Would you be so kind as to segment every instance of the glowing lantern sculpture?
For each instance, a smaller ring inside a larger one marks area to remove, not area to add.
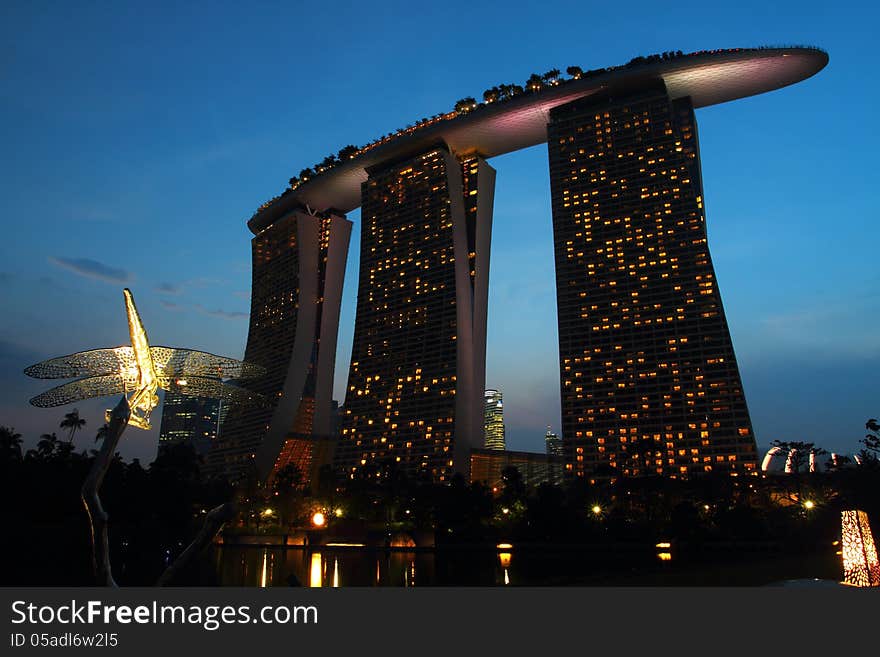
[[[189,396],[219,399],[229,403],[253,405],[263,402],[261,395],[231,384],[226,380],[252,378],[265,374],[265,369],[254,364],[195,350],[150,345],[130,290],[126,288],[124,294],[131,346],[90,350],[48,360],[26,368],[25,375],[42,379],[83,377],[42,393],[29,401],[36,407],[54,407],[85,399],[120,394],[126,394],[131,411],[129,426],[150,430],[150,415],[159,403],[157,391],[161,389]]]
[[[845,584],[862,587],[880,586],[880,565],[867,514],[863,511],[857,510],[845,510],[841,512],[842,518],[842,554]]]

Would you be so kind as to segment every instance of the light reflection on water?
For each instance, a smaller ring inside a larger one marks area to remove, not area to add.
[[[405,587],[433,585],[449,580],[473,583],[474,573],[481,572],[477,583],[484,585],[509,583],[510,553],[505,553],[501,560],[492,552],[455,560],[443,564],[444,571],[438,576],[436,555],[432,552],[367,550],[357,549],[288,549],[276,547],[221,547],[215,560],[220,584],[230,586],[298,586],[321,587],[370,586],[400,586]]]
[[[609,584],[761,585],[785,579],[812,578],[835,578],[840,567],[839,558],[832,554],[805,558],[801,555],[737,554],[688,557],[670,551],[647,548],[636,552],[571,550],[564,552],[527,551],[507,549],[415,551],[323,547],[312,549],[252,546],[222,546],[215,549],[216,584],[227,586],[301,586],[324,587],[375,586],[471,586]]]

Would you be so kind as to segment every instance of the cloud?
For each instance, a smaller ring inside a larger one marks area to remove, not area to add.
[[[125,283],[130,281],[134,278],[131,273],[125,270],[109,266],[99,262],[86,258],[69,258],[58,256],[50,256],[49,261],[58,266],[69,270],[79,275],[112,283]]]
[[[175,295],[180,294],[181,290],[181,286],[179,285],[167,282],[162,282],[157,285],[155,289],[158,293]]]
[[[200,312],[206,315],[231,320],[243,319],[248,318],[249,314],[250,313],[234,311],[227,311],[219,309],[211,310],[197,304],[196,307]]]
[[[167,309],[177,311],[181,311],[185,308],[179,304],[175,303],[169,301],[164,299],[160,299],[160,303],[163,307]]]

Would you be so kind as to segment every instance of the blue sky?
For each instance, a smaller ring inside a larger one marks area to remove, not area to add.
[[[585,69],[624,63],[637,54],[776,44],[814,44],[830,52],[829,67],[797,86],[698,111],[709,240],[759,446],[776,439],[812,441],[839,453],[856,450],[865,419],[880,415],[875,386],[880,358],[880,277],[876,271],[878,147],[875,30],[880,14],[873,3],[776,2],[694,3],[509,2],[411,3],[192,3],[4,2],[0,8],[0,194],[5,237],[0,262],[0,424],[13,425],[32,445],[41,433],[56,429],[67,409],[32,409],[26,400],[47,386],[20,374],[24,367],[43,358],[127,341],[121,287],[132,287],[152,342],[241,357],[246,342],[250,284],[249,232],[244,224],[258,205],[284,188],[289,177],[348,143],[359,144],[451,107],[457,99],[503,82],[522,82],[532,73],[576,64]],[[546,424],[559,428],[558,372],[549,190],[545,145],[491,160],[498,172],[491,272],[487,385],[504,391],[509,447],[540,451]],[[355,229],[345,290],[336,383],[337,398],[343,397],[354,322],[359,212],[354,212]],[[157,434],[131,429],[121,447],[124,457],[154,458]],[[89,446],[107,400],[78,404],[89,424],[80,446]]]

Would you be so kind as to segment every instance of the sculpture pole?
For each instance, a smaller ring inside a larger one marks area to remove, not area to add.
[[[117,588],[117,584],[112,576],[108,534],[108,516],[103,508],[99,495],[100,487],[116,452],[116,448],[123,432],[127,426],[131,413],[127,398],[124,394],[112,412],[107,430],[100,449],[82,486],[81,495],[84,505],[89,516],[93,557],[93,568],[98,585]]]

